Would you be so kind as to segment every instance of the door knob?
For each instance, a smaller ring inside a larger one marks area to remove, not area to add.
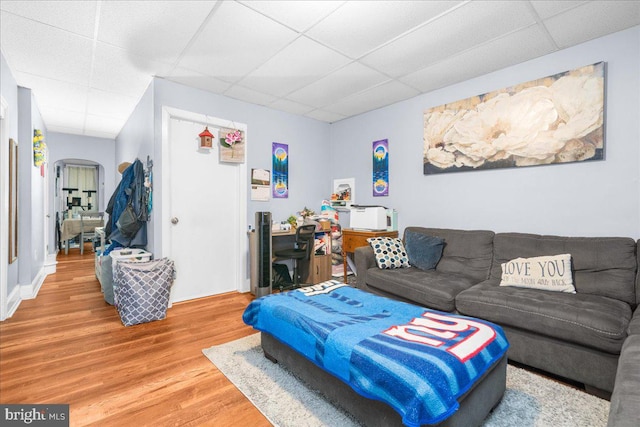
[[[175,225],[176,224],[180,221],[179,220],[177,217],[173,217],[172,219],[171,217],[171,223]]]

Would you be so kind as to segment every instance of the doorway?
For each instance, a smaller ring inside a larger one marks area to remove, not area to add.
[[[246,134],[246,125],[189,112],[165,107],[163,111],[162,200],[162,253],[174,261],[177,273],[171,292],[171,301],[176,302],[209,296],[231,291],[245,291],[249,290],[246,265],[248,249],[246,201],[247,195],[246,163],[226,163],[220,161],[218,132],[222,127],[238,129]],[[214,136],[212,149],[199,148],[200,135],[206,126]]]

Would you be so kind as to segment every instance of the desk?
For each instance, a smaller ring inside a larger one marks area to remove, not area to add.
[[[366,230],[344,229],[342,231],[342,250],[344,274],[344,283],[347,283],[347,253],[354,253],[356,248],[368,245],[367,239],[373,237],[398,237],[398,231],[382,231]]]
[[[61,231],[61,241],[65,243],[65,254],[68,254],[69,240],[73,239],[81,233],[82,229],[81,222],[80,218],[71,218],[67,219],[64,219],[62,224]],[[93,231],[97,227],[103,226],[103,219],[97,218],[85,218],[84,221],[85,227],[85,231]]]
[[[303,273],[301,274],[303,283],[308,284],[316,284],[331,279],[331,254],[321,255],[316,255],[312,253],[310,260],[302,263]],[[260,258],[257,233],[254,229],[253,231],[248,232],[250,247],[250,281],[251,293],[258,296],[258,259]],[[296,230],[290,230],[286,231],[271,231],[271,253],[267,258],[274,262],[273,253],[278,250],[292,247],[295,244]],[[323,233],[327,234],[330,232],[324,231],[316,231],[316,233]],[[331,246],[330,241],[327,245]]]

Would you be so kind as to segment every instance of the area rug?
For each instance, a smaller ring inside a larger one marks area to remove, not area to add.
[[[354,427],[360,425],[348,415],[321,397],[319,393],[308,388],[284,368],[266,359],[260,347],[259,333],[245,338],[203,350],[205,355],[265,416],[275,427],[301,426],[312,427],[329,426]],[[490,427],[535,426],[573,427],[606,426],[609,409],[609,402],[563,384],[508,364],[507,373],[507,389],[501,403],[485,421],[484,426]]]

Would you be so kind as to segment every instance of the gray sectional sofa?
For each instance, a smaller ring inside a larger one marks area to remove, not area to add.
[[[503,326],[510,342],[509,359],[585,384],[588,391],[605,396],[612,392],[609,426],[639,425],[640,416],[640,310],[634,311],[640,302],[639,243],[629,238],[607,237],[568,237],[513,233],[408,227],[405,231],[405,239],[408,231],[442,238],[444,242],[442,257],[434,269],[424,270],[414,267],[390,269],[378,269],[372,249],[368,247],[357,248],[355,255],[357,274],[356,287],[378,294],[439,310],[459,313],[488,320]],[[576,293],[568,293],[499,285],[502,277],[502,263],[515,259],[562,254],[571,254],[572,275]]]

